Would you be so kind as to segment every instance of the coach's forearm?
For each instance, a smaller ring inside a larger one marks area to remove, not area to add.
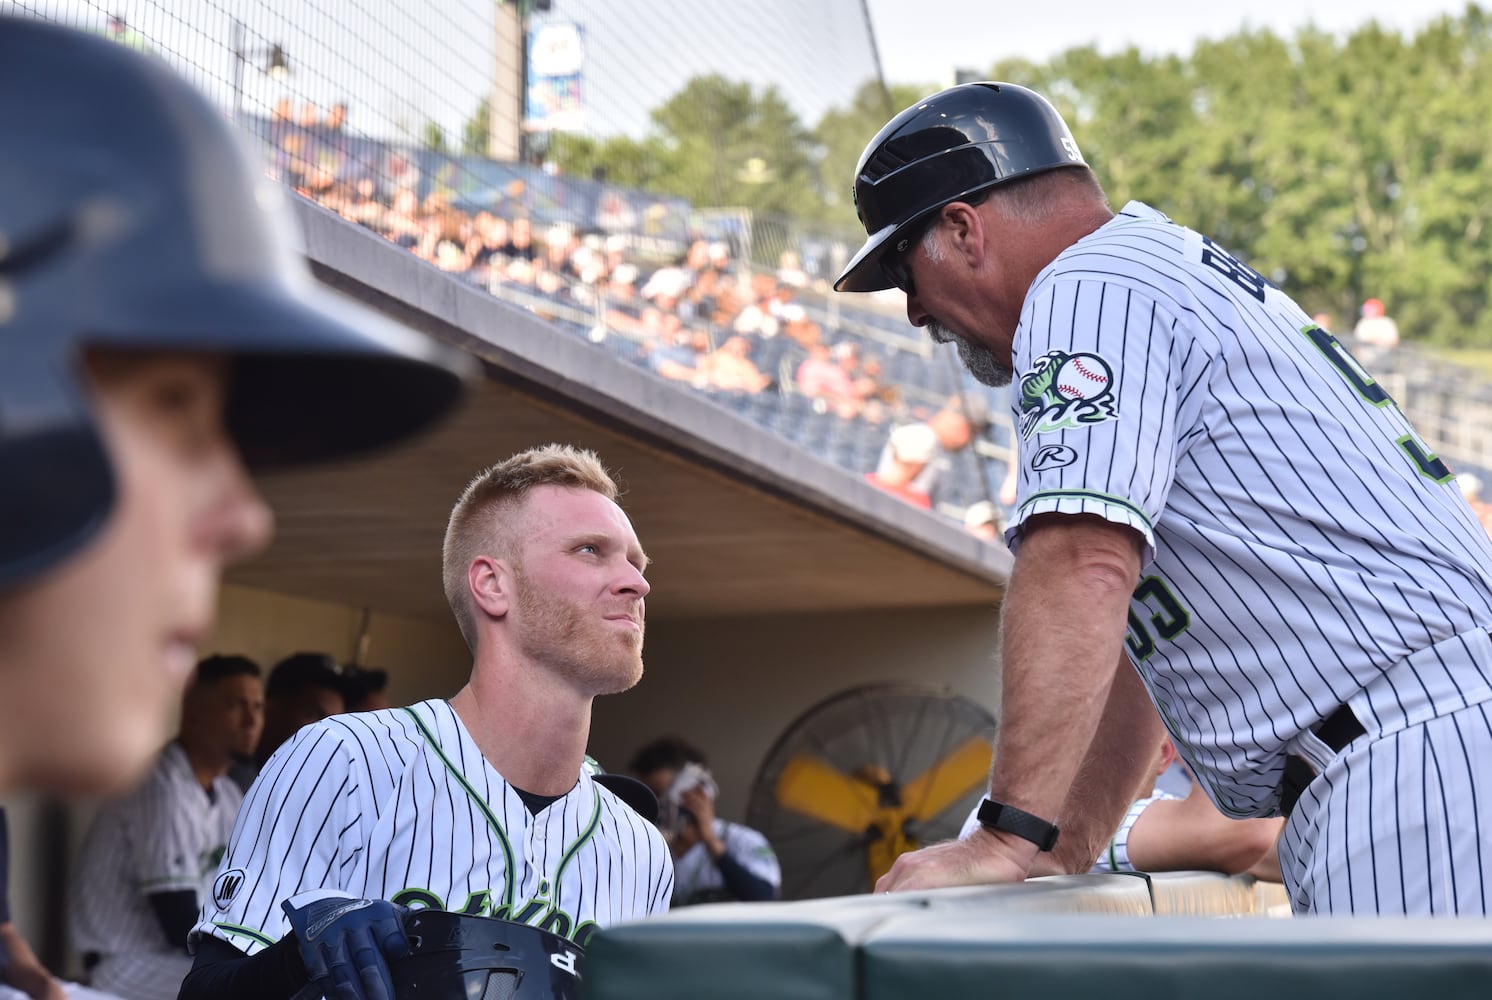
[[[1081,819],[1065,816],[1063,808],[1096,732],[1120,661],[1130,598],[1139,574],[1139,538],[1132,530],[1086,515],[1045,515],[1028,524],[1004,604],[1002,639],[1002,704],[991,789],[992,797],[1060,824]]]
[[[1133,801],[1142,796],[1142,785],[1154,777],[1152,768],[1163,733],[1162,723],[1126,653],[1120,657],[1099,725],[1072,787],[1062,807],[1062,832],[1055,853],[1057,863],[1068,873],[1087,873],[1110,841]]]
[[[298,944],[292,936],[287,936],[250,957],[218,938],[203,938],[198,942],[195,962],[182,984],[177,1000],[289,1000],[309,982]]]

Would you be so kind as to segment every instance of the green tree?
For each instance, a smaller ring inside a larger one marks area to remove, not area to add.
[[[464,123],[462,133],[462,152],[467,155],[482,156],[487,155],[491,136],[491,98],[483,97],[472,116]]]
[[[438,123],[432,120],[427,120],[424,126],[422,139],[424,148],[436,152],[447,152],[447,140],[444,128]]]

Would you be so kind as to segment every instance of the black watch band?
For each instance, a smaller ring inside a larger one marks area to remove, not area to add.
[[[985,797],[977,812],[977,820],[984,827],[1009,833],[1034,843],[1040,851],[1049,852],[1056,846],[1060,832],[1057,826],[1015,807]]]

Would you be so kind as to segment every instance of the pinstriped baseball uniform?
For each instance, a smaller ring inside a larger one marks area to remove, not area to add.
[[[697,842],[686,851],[675,862],[676,883],[674,896],[680,906],[709,902],[730,901],[734,899],[727,890],[724,876],[703,842]],[[781,882],[780,864],[767,838],[757,830],[740,824],[729,822],[716,818],[714,830],[725,846],[726,854],[751,874],[780,890]]]
[[[674,879],[669,851],[659,831],[582,771],[572,790],[534,815],[515,790],[487,762],[450,705],[442,699],[402,708],[335,716],[304,728],[268,761],[246,799],[213,890],[192,935],[215,935],[250,955],[289,932],[280,901],[314,889],[519,921],[562,935],[583,946],[594,928],[667,910]]]
[[[214,780],[210,797],[199,783],[180,744],[168,744],[145,783],[132,794],[101,807],[83,843],[68,905],[73,947],[82,954],[97,953],[101,960],[92,973],[93,985],[130,1000],[174,1000],[192,962],[183,941],[168,941],[147,897],[154,893],[190,890],[206,901],[243,797],[237,785],[224,775]]]
[[[1381,388],[1290,299],[1214,242],[1133,201],[1115,219],[1061,253],[1032,283],[1015,339],[1015,414],[1021,437],[1020,499],[1007,539],[1018,548],[1025,519],[1044,512],[1092,513],[1137,530],[1145,541],[1140,583],[1132,597],[1127,647],[1182,755],[1224,814],[1241,817],[1273,814],[1286,753],[1301,753],[1326,768],[1293,812],[1282,844],[1282,865],[1297,909],[1326,912],[1484,912],[1492,896],[1492,733],[1483,704],[1492,696],[1492,547],[1444,465],[1431,455]],[[1368,731],[1334,759],[1310,730],[1346,703]]]

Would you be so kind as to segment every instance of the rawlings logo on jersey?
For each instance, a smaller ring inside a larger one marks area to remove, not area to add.
[[[1067,429],[1104,422],[1119,416],[1113,389],[1113,373],[1108,363],[1095,354],[1053,351],[1038,359],[1032,368],[1020,377],[1020,431],[1022,438],[1028,440],[1036,434]]]

